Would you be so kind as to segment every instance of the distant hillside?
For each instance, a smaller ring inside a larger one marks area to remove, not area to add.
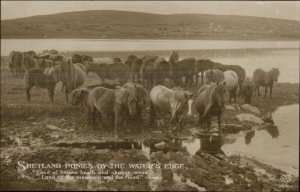
[[[229,40],[248,39],[275,39],[288,40],[299,39],[300,29],[300,22],[289,20],[242,16],[232,16],[199,14],[175,14],[169,15],[155,14],[136,12],[98,10],[96,11],[89,11],[71,12],[48,15],[28,17],[1,21],[1,38],[105,38],[110,39],[114,38],[129,39],[225,39]]]

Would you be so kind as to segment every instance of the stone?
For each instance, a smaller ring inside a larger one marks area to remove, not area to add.
[[[261,113],[259,109],[258,108],[248,104],[245,104],[241,106],[242,109],[250,111],[254,113],[259,114]]]
[[[47,128],[53,130],[58,131],[62,131],[62,129],[57,127],[58,126],[50,125],[46,125]]]
[[[154,145],[157,149],[164,149],[166,145],[165,142],[161,142]]]
[[[264,122],[262,119],[252,114],[241,113],[243,114],[239,114],[235,116],[239,121],[248,121],[258,124],[263,124]]]
[[[33,116],[31,116],[26,119],[30,121],[37,119]]]
[[[236,111],[236,108],[234,106],[230,105],[225,105],[225,109],[228,110]]]

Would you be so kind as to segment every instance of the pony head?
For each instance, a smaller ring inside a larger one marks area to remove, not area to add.
[[[89,91],[87,88],[81,88],[73,90],[71,94],[72,98],[71,103],[73,106],[76,106],[82,103],[83,103],[83,102],[88,95]]]
[[[126,106],[128,110],[130,115],[135,115],[136,113],[136,109],[137,101],[136,92],[133,90],[125,88],[121,88],[120,90],[122,95],[119,102]],[[135,86],[134,89],[136,88]]]
[[[173,126],[176,122],[177,117],[181,115],[188,106],[188,102],[191,98],[192,100],[193,95],[191,92],[178,89],[175,89],[174,92],[174,97],[171,103],[171,123]]]
[[[169,62],[172,63],[173,63],[179,60],[179,55],[177,51],[173,51],[169,59]]]

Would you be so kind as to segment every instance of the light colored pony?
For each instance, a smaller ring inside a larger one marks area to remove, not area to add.
[[[153,87],[151,91],[150,92],[150,125],[152,126],[155,121],[155,120],[157,113],[164,113],[171,114],[171,125],[174,126],[177,122],[180,129],[182,122],[182,115],[184,111],[188,106],[188,102],[192,97],[193,94],[191,92],[178,89],[174,90],[173,90],[161,85],[156,85],[158,86]],[[159,126],[163,125],[163,120],[160,114],[158,117],[158,124]]]
[[[258,95],[259,96],[260,96],[259,87],[261,86],[265,87],[265,97],[264,95],[265,99],[267,95],[268,86],[270,90],[270,99],[272,96],[272,89],[274,81],[276,82],[278,81],[278,77],[280,73],[279,69],[277,68],[272,68],[270,71],[266,72],[264,70],[260,69],[256,69],[253,74],[253,80],[255,83],[257,89]]]
[[[223,73],[224,75],[225,80],[224,80],[226,83],[226,91],[229,92],[229,102],[231,102],[231,98],[235,99],[234,100],[234,102],[236,102],[236,98],[239,88],[239,84],[238,77],[237,73],[231,70],[228,70]]]

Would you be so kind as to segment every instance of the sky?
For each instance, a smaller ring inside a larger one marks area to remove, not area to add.
[[[19,18],[37,15],[43,15],[64,12],[92,10],[112,10],[133,11],[163,14],[186,13],[220,14],[218,15],[238,15],[253,16],[277,18],[297,20],[300,21],[300,2],[296,1],[239,1],[222,1],[224,2],[216,1],[1,1],[1,20]]]

